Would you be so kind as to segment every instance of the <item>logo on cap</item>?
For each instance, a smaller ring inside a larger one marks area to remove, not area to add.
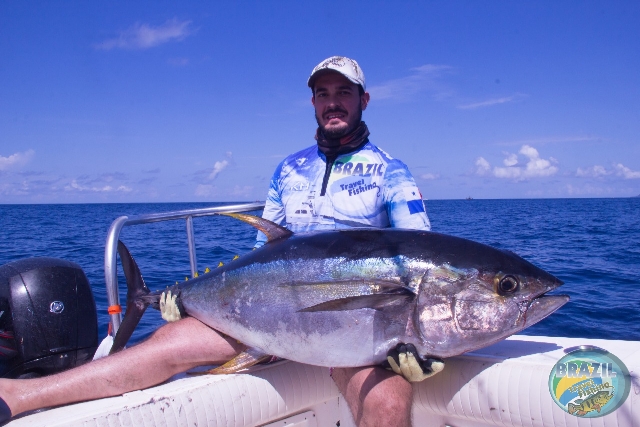
[[[337,56],[333,56],[323,61],[314,68],[308,80],[309,87],[313,87],[315,80],[314,76],[319,72],[325,70],[332,70],[340,73],[353,83],[362,86],[363,90],[366,89],[364,74],[356,61],[347,57]]]

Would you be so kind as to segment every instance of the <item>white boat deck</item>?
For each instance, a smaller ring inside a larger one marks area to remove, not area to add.
[[[445,371],[414,386],[413,420],[415,426],[434,427],[537,426],[603,426],[640,427],[640,341],[593,340],[556,337],[520,336],[511,337],[490,347],[446,360]],[[76,404],[40,412],[10,422],[7,426],[81,426],[85,427],[148,426],[183,426],[214,427],[267,426],[300,427],[331,426],[350,427],[354,424],[347,407],[330,377],[329,369],[283,361],[277,363],[253,368],[241,374],[218,376],[177,377],[159,386],[110,398]],[[578,418],[565,412],[554,403],[548,389],[549,375],[554,364],[565,355],[563,349],[585,344],[594,345],[608,350],[624,362],[632,375],[631,391],[623,406],[612,413],[600,418]]]

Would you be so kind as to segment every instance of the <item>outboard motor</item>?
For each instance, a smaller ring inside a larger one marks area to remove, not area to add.
[[[9,378],[21,378],[48,375],[90,361],[98,345],[98,331],[96,307],[88,280],[79,265],[64,260],[52,258],[30,258],[16,261],[0,266],[0,377]]]

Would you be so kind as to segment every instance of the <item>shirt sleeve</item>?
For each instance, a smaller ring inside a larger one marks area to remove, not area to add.
[[[398,160],[394,159],[388,165],[383,179],[385,203],[391,227],[422,230],[431,230],[431,225],[424,204],[421,193],[418,188],[413,177],[405,164]]]
[[[276,170],[270,182],[270,188],[269,188],[262,217],[284,227],[286,222],[284,205],[280,196],[280,192],[279,187],[282,164],[281,163]],[[258,231],[254,248],[258,248],[262,246],[266,243],[267,239],[266,235],[262,231]]]

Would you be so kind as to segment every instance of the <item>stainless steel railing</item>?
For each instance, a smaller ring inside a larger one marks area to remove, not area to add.
[[[231,205],[158,213],[146,214],[129,217],[122,216],[113,221],[108,232],[105,247],[105,258],[104,265],[107,299],[109,307],[120,306],[117,273],[117,245],[120,233],[123,227],[185,218],[191,273],[194,278],[197,271],[197,262],[193,224],[193,217],[210,216],[220,213],[243,212],[258,210],[264,208],[264,201],[245,204]],[[114,337],[121,324],[121,313],[110,313],[111,333]]]

